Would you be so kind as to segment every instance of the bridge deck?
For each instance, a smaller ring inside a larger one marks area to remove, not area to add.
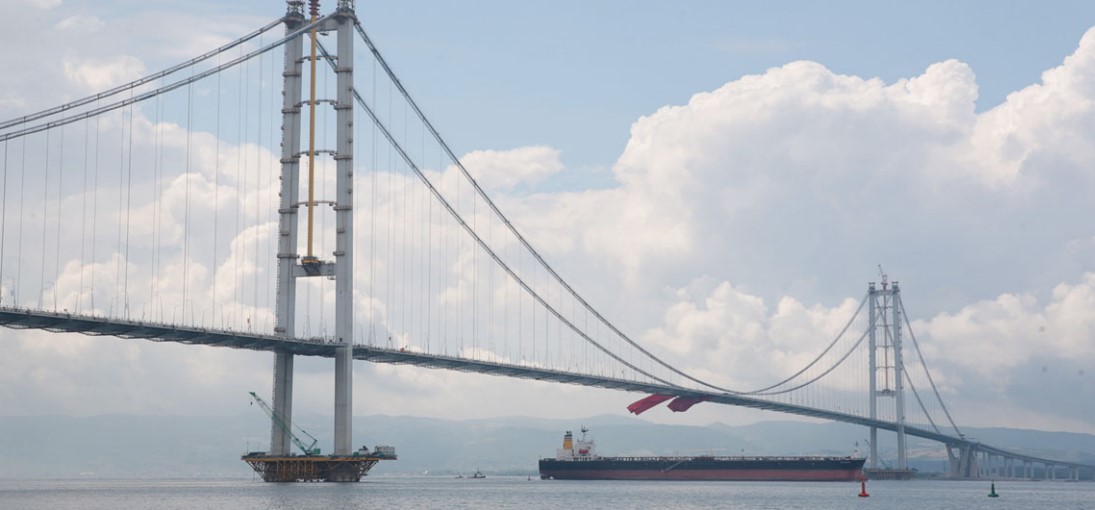
[[[403,349],[354,345],[353,358],[378,363],[400,364],[586,386],[648,394],[699,397],[711,402],[768,410],[850,423],[892,431],[896,431],[896,424],[845,413],[771,401],[740,395],[699,390],[684,387],[556,370],[542,367],[468,359]],[[337,344],[322,338],[305,339],[280,337],[249,332],[226,331],[63,313],[0,307],[0,326],[18,329],[39,329],[54,332],[68,332],[96,336],[105,336],[264,351],[333,358]],[[1092,465],[1058,461],[1019,454],[931,430],[906,426],[906,434],[940,442],[953,446],[970,446],[990,453],[1033,462],[1086,469],[1095,469]]]

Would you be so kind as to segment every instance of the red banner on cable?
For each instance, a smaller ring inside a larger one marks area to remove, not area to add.
[[[669,395],[650,395],[627,406],[628,411],[636,415],[638,415],[661,403],[674,398]]]
[[[707,401],[709,397],[685,397],[678,397],[668,404],[669,409],[675,412],[682,412],[686,411],[696,404],[702,402]]]

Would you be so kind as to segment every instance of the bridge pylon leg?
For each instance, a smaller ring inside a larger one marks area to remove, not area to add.
[[[878,397],[877,390],[878,369],[877,364],[877,330],[876,323],[878,316],[878,309],[875,285],[871,282],[868,289],[868,308],[869,320],[868,345],[869,367],[870,373],[868,378],[869,392],[869,417],[873,420],[877,419],[877,401]],[[869,448],[868,467],[872,469],[878,469],[879,465],[877,441],[877,427],[871,426],[869,430]]]
[[[300,108],[302,77],[303,36],[297,36],[284,44],[281,175],[281,186],[280,193],[275,335],[288,338],[293,336],[295,331],[295,308],[296,286],[294,268],[297,258],[297,216],[299,189],[299,157],[301,117]],[[272,397],[273,411],[278,420],[272,420],[270,453],[276,455],[286,455],[290,453],[290,432],[292,421],[292,406],[294,362],[292,354],[279,352],[275,354]],[[304,23],[303,13],[291,5],[284,19],[286,33],[292,33]]]
[[[352,448],[353,303],[353,235],[354,228],[352,191],[353,169],[353,104],[354,22],[356,18],[350,2],[340,0],[335,17],[337,28],[336,105],[336,152],[335,156],[336,186],[335,282],[336,288],[335,302],[336,340],[339,344],[336,351],[335,370],[335,400],[334,455],[350,455]]]

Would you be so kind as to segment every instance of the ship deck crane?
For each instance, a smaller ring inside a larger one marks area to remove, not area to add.
[[[271,419],[271,420],[288,433],[293,443],[302,451],[304,455],[320,455],[320,449],[314,447],[318,440],[297,425],[298,431],[313,441],[307,447],[303,442],[290,428],[281,418],[276,415],[271,407],[253,391],[250,394],[252,398],[263,410]]]

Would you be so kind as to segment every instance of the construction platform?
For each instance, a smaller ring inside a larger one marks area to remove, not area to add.
[[[330,456],[311,455],[307,456],[273,456],[263,452],[252,452],[240,458],[246,463],[267,482],[359,482],[380,460],[396,460],[395,455],[375,454],[370,455]]]

